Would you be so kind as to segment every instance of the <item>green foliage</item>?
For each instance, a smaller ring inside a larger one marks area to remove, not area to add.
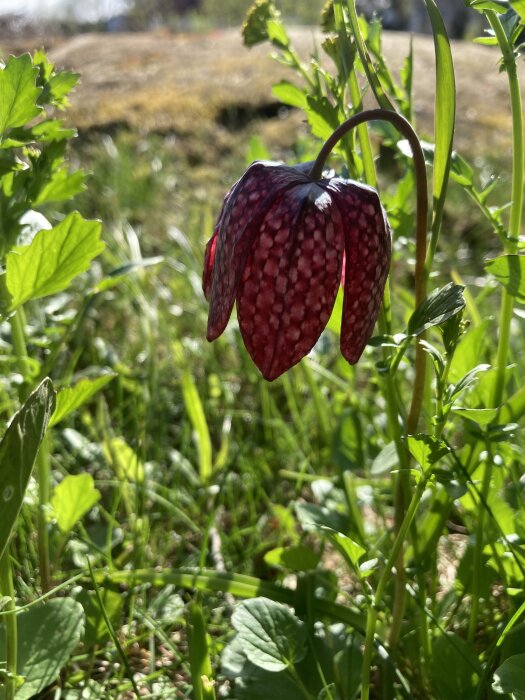
[[[2,500],[2,517],[0,523],[0,555],[2,555],[9,541],[10,535],[21,507],[25,492],[32,470],[35,459],[43,439],[55,405],[55,394],[50,380],[44,380],[28,398],[13,417],[0,443],[0,492]]]
[[[55,294],[68,288],[72,279],[88,269],[92,259],[102,252],[104,245],[99,239],[102,225],[98,222],[85,220],[76,212],[68,215],[65,219],[50,230],[42,230],[37,234],[29,245],[13,247],[6,257],[6,285],[10,298],[9,307],[12,311],[28,301]]]
[[[40,604],[22,612],[17,616],[18,628],[18,656],[17,671],[24,681],[16,693],[16,700],[29,700],[40,693],[55,680],[82,638],[84,627],[84,611],[79,603],[70,598],[58,598],[44,604]],[[0,636],[0,654],[4,659],[6,650],[3,632]],[[0,698],[3,700],[7,697],[5,689],[0,687]]]
[[[95,488],[93,478],[89,473],[75,475],[67,475],[62,482],[55,487],[51,502],[51,506],[59,528],[64,533],[68,533],[75,525],[100,499],[100,492]]]
[[[257,667],[272,672],[279,672],[292,667],[303,658],[306,652],[306,627],[286,606],[264,598],[255,598],[244,603],[236,609],[232,617],[232,623],[237,633],[237,642],[247,659]]]
[[[260,122],[238,130],[227,142],[221,129],[199,142],[191,137],[118,131],[83,134],[73,154],[92,174],[72,173],[67,159],[74,130],[53,111],[65,108],[77,75],[57,72],[42,53],[8,61],[0,74],[3,88],[15,96],[13,111],[5,108],[0,158],[3,324],[0,330],[1,408],[7,428],[0,448],[13,441],[0,475],[16,476],[16,508],[2,518],[4,544],[9,536],[16,600],[3,582],[1,619],[8,637],[13,605],[34,604],[17,613],[19,639],[46,667],[37,679],[20,648],[19,665],[2,673],[6,688],[26,676],[15,697],[30,697],[54,681],[63,699],[127,697],[134,685],[157,700],[174,696],[348,700],[364,696],[363,651],[368,620],[378,617],[372,632],[370,696],[435,700],[521,694],[525,512],[523,506],[523,313],[517,306],[508,335],[510,354],[498,349],[498,304],[503,288],[518,302],[523,301],[521,243],[510,235],[508,180],[490,176],[486,151],[471,161],[451,150],[454,96],[449,46],[434,2],[427,2],[435,33],[438,98],[434,142],[422,143],[434,193],[433,232],[444,222],[424,302],[414,310],[413,284],[414,176],[410,149],[393,130],[376,122],[341,141],[329,163],[345,176],[372,183],[377,168],[381,197],[394,228],[390,305],[357,367],[349,367],[338,355],[343,297],[339,292],[327,332],[304,362],[273,385],[262,384],[249,362],[234,323],[215,345],[204,342],[207,307],[201,292],[202,245],[213,226],[225,186],[240,174],[245,159],[279,157]],[[418,68],[418,41],[409,49],[402,73],[392,72],[383,54],[380,24],[352,15],[353,3],[338,1],[327,5],[323,24],[330,33],[309,57],[300,56],[286,27],[286,4],[259,2],[247,23],[247,43],[268,42],[288,71],[272,92],[285,106],[302,111],[300,135],[286,159],[311,160],[334,127],[375,97],[413,120],[412,75]],[[59,388],[54,411],[51,386],[47,380],[48,406],[36,412],[54,428],[44,441],[36,420],[30,432],[21,417],[35,403],[30,391],[48,374]],[[419,424],[408,432],[418,337],[428,369]],[[39,549],[46,536],[53,585],[61,585],[65,595],[35,606],[45,584]],[[477,239],[453,237],[458,217],[482,234]],[[395,561],[390,558],[407,508],[412,518]],[[510,3],[473,3],[503,19]],[[75,206],[89,217],[106,219],[103,249],[99,223],[74,212],[69,197],[81,194]],[[494,401],[500,354],[505,367],[502,399]],[[30,479],[32,458],[41,442],[35,485]]]

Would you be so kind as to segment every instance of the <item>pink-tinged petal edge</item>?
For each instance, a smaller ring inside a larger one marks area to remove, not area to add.
[[[376,191],[368,187],[348,182],[345,187],[337,185],[338,193],[335,198],[345,224],[345,251],[344,296],[340,345],[341,352],[350,364],[355,364],[361,356],[368,340],[372,333],[380,310],[391,258],[391,231]]]
[[[316,184],[312,182],[289,188],[266,212],[253,245],[252,253],[247,262],[237,296],[238,319],[243,339],[249,353],[265,379],[272,381],[302,359],[316,343],[330,316],[340,282],[344,242],[344,224],[337,209],[332,206],[330,195]]]

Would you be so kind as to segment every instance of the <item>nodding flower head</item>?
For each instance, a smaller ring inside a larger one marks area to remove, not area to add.
[[[272,381],[302,359],[313,348],[330,317],[339,286],[343,283],[344,297],[340,345],[343,356],[352,364],[358,361],[373,330],[379,312],[391,257],[391,239],[390,228],[376,191],[368,186],[338,177],[312,180],[309,175],[311,163],[292,167],[272,162],[259,161],[252,164],[225,197],[213,234],[206,248],[203,278],[204,293],[210,303],[207,336],[211,342],[224,332],[236,300],[239,326],[247,350],[265,378]]]

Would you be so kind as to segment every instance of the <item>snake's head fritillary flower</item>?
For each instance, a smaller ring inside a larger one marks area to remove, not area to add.
[[[292,167],[272,162],[258,161],[251,165],[226,196],[212,236],[206,247],[203,280],[204,293],[210,303],[207,336],[211,342],[224,332],[236,300],[239,326],[247,350],[265,378],[273,380],[297,363],[310,352],[328,322],[342,277],[344,290],[341,336],[341,352],[351,365],[358,361],[373,330],[379,312],[391,257],[391,232],[376,190],[362,184],[338,177],[314,180],[309,177],[309,164]]]

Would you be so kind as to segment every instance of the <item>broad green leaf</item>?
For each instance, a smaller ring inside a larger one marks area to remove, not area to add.
[[[264,561],[270,566],[281,568],[289,569],[293,571],[309,571],[315,569],[320,560],[320,556],[309,547],[302,545],[291,545],[293,546],[275,548],[267,552],[264,556]]]
[[[70,173],[66,167],[56,169],[51,178],[40,190],[37,197],[33,203],[36,206],[49,202],[54,202],[68,200],[72,198],[85,189],[85,174],[81,169]]]
[[[69,597],[55,599],[20,612],[17,616],[18,638],[17,673],[25,678],[25,682],[16,692],[16,700],[29,700],[38,696],[40,692],[55,680],[79,643],[84,630],[84,614],[81,604]],[[5,650],[4,631],[0,626],[0,658],[5,659]],[[0,687],[0,700],[5,700],[6,696],[4,688]]]
[[[144,479],[144,467],[138,456],[122,437],[118,437],[105,441],[102,446],[104,454],[107,460],[113,467],[118,478],[123,481],[128,481],[136,483],[143,483]]]
[[[22,126],[40,114],[42,109],[36,104],[42,90],[36,84],[38,69],[33,64],[29,54],[24,54],[18,57],[9,56],[6,65],[0,71],[0,139],[9,128]]]
[[[432,28],[434,43],[436,79],[435,108],[434,138],[435,144],[433,178],[433,199],[434,203],[433,220],[433,234],[437,235],[441,222],[445,201],[451,162],[455,124],[456,104],[456,94],[454,68],[449,40],[443,20],[434,0],[424,0]]]
[[[441,700],[465,700],[475,697],[475,689],[481,670],[477,655],[471,643],[452,633],[438,635],[432,642],[432,651],[430,659],[430,678],[432,687],[436,696]]]
[[[15,247],[6,257],[6,285],[11,298],[11,310],[30,300],[44,297],[67,289],[72,279],[89,268],[91,260],[104,250],[104,243],[100,241],[101,224],[97,221],[87,221],[77,212],[73,212],[52,229],[40,231],[29,245]]]
[[[409,321],[407,331],[408,334],[417,336],[429,328],[443,323],[454,315],[462,311],[465,306],[465,301],[463,295],[464,286],[449,283],[445,287],[433,291],[421,304],[414,312]]]
[[[103,370],[99,377],[91,378],[83,378],[74,385],[60,390],[57,394],[56,407],[49,423],[50,427],[55,425],[90,400],[93,396],[116,376],[116,373],[110,370]]]
[[[267,671],[252,664],[246,657],[242,644],[237,634],[223,651],[221,661],[221,670],[227,678],[235,679],[235,695],[238,700],[268,700],[268,698],[286,698],[286,700],[305,700],[304,694],[287,671],[275,672]]]
[[[422,468],[423,472],[427,473],[431,469],[433,465],[450,452],[450,448],[443,442],[429,435],[421,434],[414,436],[409,435],[407,439],[407,443],[409,451]]]
[[[324,96],[319,97],[310,95],[307,95],[307,104],[306,115],[313,134],[315,136],[322,140],[327,140],[339,124],[339,113],[337,108]]]
[[[274,672],[278,672],[293,666],[304,657],[306,650],[307,629],[305,624],[297,618],[287,606],[265,598],[255,598],[244,602],[236,609],[232,617],[232,623],[238,634],[238,639],[241,644],[244,653],[250,662],[261,668]]]
[[[51,503],[58,526],[63,533],[69,532],[98,501],[101,495],[99,491],[95,487],[93,477],[87,473],[76,475],[68,475],[55,487],[51,501]]]
[[[518,302],[525,303],[525,255],[504,255],[487,262],[484,268],[495,277],[501,285],[505,287],[510,295],[516,298]]]
[[[494,408],[476,409],[457,407],[453,408],[454,413],[475,422],[481,426],[485,426],[495,419],[498,413],[498,409]]]
[[[29,397],[11,421],[0,443],[0,492],[1,506],[0,529],[0,558],[4,551],[19,512],[37,453],[46,431],[49,420],[55,405],[55,394],[50,379],[45,379]]]
[[[525,698],[525,653],[512,656],[508,658],[498,667],[493,676],[494,680],[492,686],[493,690],[499,693],[521,693]]]
[[[374,459],[372,463],[371,470],[371,475],[377,475],[392,471],[395,468],[399,466],[399,460],[395,443],[391,441],[384,447]]]
[[[275,97],[284,104],[301,109],[306,111],[308,104],[306,96],[303,90],[289,82],[284,80],[272,86],[272,91]]]
[[[476,366],[478,365],[485,348],[487,337],[487,330],[490,322],[486,320],[479,325],[470,328],[461,338],[455,350],[451,363],[448,375],[449,380],[454,383],[457,382]]]

